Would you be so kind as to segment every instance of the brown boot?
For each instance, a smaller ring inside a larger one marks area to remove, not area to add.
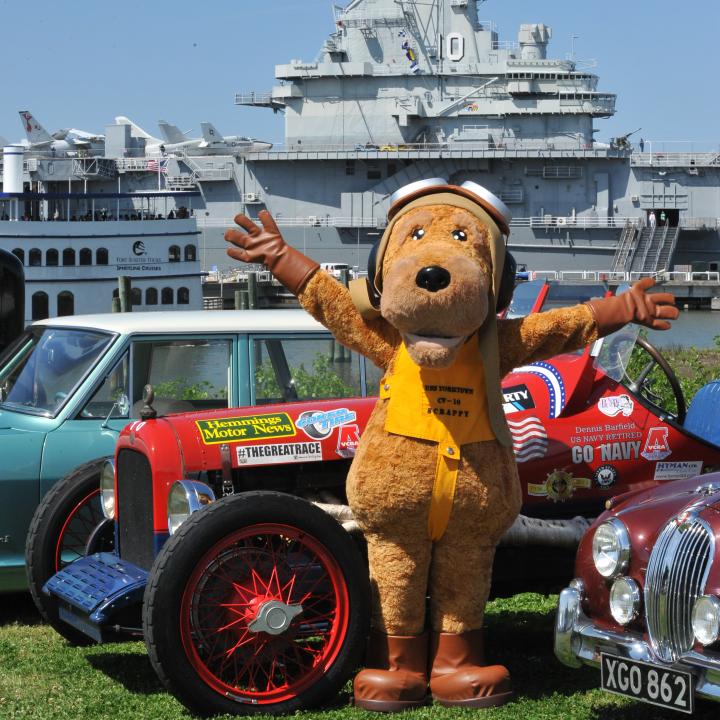
[[[370,639],[367,662],[371,667],[363,670],[355,677],[354,684],[355,705],[366,710],[384,712],[395,712],[424,705],[427,700],[427,663],[428,639],[426,634],[418,636],[392,636],[373,632]]]
[[[431,650],[432,663],[430,687],[434,701],[445,706],[460,706],[481,708],[501,705],[509,701],[513,696],[508,669],[500,665],[486,666],[484,662],[482,630],[475,630],[460,634],[433,633]]]

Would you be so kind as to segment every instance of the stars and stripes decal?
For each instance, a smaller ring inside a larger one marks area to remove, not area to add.
[[[549,396],[549,417],[553,419],[558,417],[564,408],[566,400],[566,394],[564,381],[560,372],[552,365],[546,362],[538,362],[515,369],[513,373],[526,373],[538,376],[543,380],[548,390]]]
[[[514,452],[518,463],[526,462],[530,460],[544,457],[548,447],[548,438],[547,433],[540,419],[536,417],[529,417],[519,421],[506,420],[512,435]]]

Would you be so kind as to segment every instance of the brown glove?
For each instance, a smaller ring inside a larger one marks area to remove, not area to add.
[[[655,330],[670,330],[671,324],[666,320],[675,319],[679,316],[679,311],[675,305],[674,295],[670,293],[659,293],[647,294],[646,290],[655,284],[654,278],[644,278],[633,284],[630,290],[618,296],[589,301],[586,303],[590,308],[594,316],[598,330],[598,337],[603,337],[620,329],[629,323],[633,322]]]
[[[264,263],[277,280],[296,296],[320,265],[285,243],[270,213],[263,209],[258,215],[263,227],[259,228],[253,221],[241,213],[234,218],[235,222],[248,232],[241,232],[235,229],[228,229],[223,238],[237,247],[228,248],[227,254],[237,260],[249,263]]]

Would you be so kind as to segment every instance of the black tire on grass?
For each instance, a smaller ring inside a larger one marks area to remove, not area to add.
[[[43,618],[70,643],[76,645],[86,645],[92,642],[86,635],[59,619],[57,599],[43,593],[42,588],[46,581],[65,565],[85,555],[89,551],[112,550],[114,539],[114,530],[111,523],[105,520],[100,503],[99,488],[100,474],[106,458],[101,458],[86,463],[78,467],[55,484],[38,505],[29,528],[26,544],[26,565],[29,589],[35,604]],[[88,543],[92,538],[93,547],[88,549]]]
[[[150,572],[143,607],[144,636],[152,664],[166,688],[188,708],[199,715],[268,713],[285,714],[330,701],[362,661],[369,624],[369,586],[367,570],[351,536],[330,516],[304,499],[276,492],[247,492],[218,501],[190,517],[163,547]],[[265,627],[281,628],[276,634],[249,627],[272,601],[281,607]]]

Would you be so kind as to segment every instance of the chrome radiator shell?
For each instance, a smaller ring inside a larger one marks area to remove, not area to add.
[[[680,656],[693,649],[694,639],[691,622],[691,615],[694,602],[703,592],[714,554],[714,534],[705,521],[694,516],[686,518],[680,517],[667,522],[656,540],[647,567],[644,592],[646,620],[651,647],[660,660],[667,663],[675,663]]]

